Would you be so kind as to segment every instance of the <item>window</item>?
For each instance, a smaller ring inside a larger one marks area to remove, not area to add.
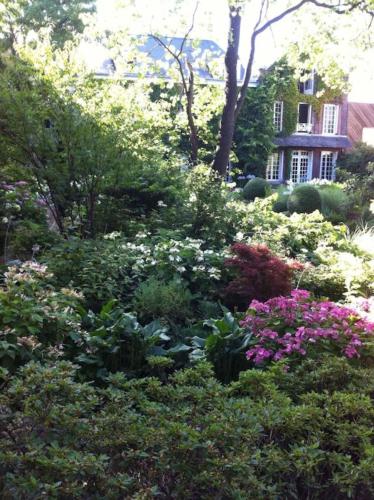
[[[282,131],[283,113],[283,101],[276,101],[274,102],[273,121],[275,132],[280,132]]]
[[[283,163],[283,152],[273,152],[268,158],[267,166],[266,171],[266,179],[269,181],[278,181],[282,179]]]
[[[320,172],[320,178],[327,180],[334,180],[335,174],[335,168],[337,153],[329,151],[321,151]]]
[[[301,75],[301,78],[298,85],[299,91],[301,93],[308,95],[312,95],[314,94],[315,86],[315,78],[316,74],[315,70],[311,71],[312,72],[303,71]]]
[[[323,127],[323,134],[337,134],[338,116],[338,106],[334,104],[324,104]]]
[[[310,105],[306,103],[299,103],[298,108],[298,115],[297,132],[305,132],[309,133],[312,131],[311,116],[311,105]]]
[[[292,158],[291,165],[290,180],[294,183],[300,183],[307,182],[311,178],[312,158],[312,152],[306,151],[292,151]]]

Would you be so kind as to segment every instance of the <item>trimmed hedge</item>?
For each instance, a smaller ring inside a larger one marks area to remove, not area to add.
[[[311,213],[317,210],[321,211],[321,198],[320,194],[316,188],[310,185],[298,185],[293,191],[290,195],[287,203],[288,209],[291,213],[295,212],[300,213]]]
[[[252,201],[256,198],[265,198],[271,194],[271,187],[269,183],[265,179],[261,178],[255,178],[250,180],[249,180],[243,189],[243,197],[248,201]]]

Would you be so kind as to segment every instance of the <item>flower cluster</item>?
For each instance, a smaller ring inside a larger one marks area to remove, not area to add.
[[[133,269],[139,271],[147,271],[155,266],[165,271],[168,270],[172,273],[176,273],[184,277],[188,277],[191,281],[195,281],[200,278],[205,278],[217,280],[221,279],[221,266],[228,252],[216,252],[210,249],[203,249],[203,240],[187,238],[182,241],[172,239],[160,241],[155,243],[145,235],[142,243],[138,244],[128,242],[122,245],[122,249],[134,256]]]
[[[368,335],[374,333],[374,324],[361,317],[355,310],[341,306],[329,301],[318,301],[313,299],[306,290],[293,290],[290,297],[277,297],[264,302],[252,301],[247,315],[241,324],[254,334],[255,342],[252,348],[247,351],[246,356],[256,364],[260,364],[266,361],[278,361],[295,354],[303,356],[325,350],[342,353],[349,358],[358,357]]]

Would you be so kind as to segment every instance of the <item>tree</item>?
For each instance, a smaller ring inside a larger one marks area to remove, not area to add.
[[[42,29],[47,29],[51,40],[55,44],[60,47],[68,40],[72,40],[78,33],[82,33],[85,25],[82,16],[85,14],[92,14],[95,10],[95,0],[0,0],[0,40],[4,49],[9,49],[15,54],[16,50],[15,48],[16,44],[26,40],[29,33],[35,33]]]
[[[229,4],[229,21],[228,44],[225,59],[226,72],[225,101],[221,121],[218,143],[218,148],[213,163],[213,167],[220,175],[224,176],[228,166],[235,128],[238,117],[246,98],[248,86],[251,78],[256,49],[256,43],[258,36],[268,30],[275,24],[308,4],[331,10],[338,14],[345,14],[358,9],[374,17],[374,0],[366,0],[337,1],[331,0],[322,1],[316,0],[300,0],[269,19],[267,17],[269,5],[269,0],[261,0],[256,22],[250,37],[250,51],[243,82],[238,90],[237,69],[243,5],[243,0],[232,0]]]
[[[159,43],[174,60],[177,64],[178,72],[181,80],[182,90],[186,99],[186,106],[185,106],[188,123],[191,149],[190,159],[192,164],[196,166],[198,159],[198,153],[199,143],[198,130],[195,121],[195,117],[193,112],[195,85],[195,78],[193,68],[191,62],[187,58],[184,62],[183,53],[185,45],[188,41],[188,38],[193,29],[197,10],[199,5],[199,1],[197,1],[194,10],[191,24],[183,38],[180,47],[177,49],[173,48],[171,44],[166,42],[159,36],[152,34],[152,38]]]
[[[34,182],[39,196],[47,206],[61,234],[66,234],[68,227],[73,227],[85,237],[94,235],[98,227],[97,212],[105,213],[104,204],[110,200],[106,192],[143,181],[148,175],[154,186],[158,168],[166,162],[174,164],[173,154],[162,141],[166,131],[172,128],[169,118],[168,108],[151,102],[147,90],[141,82],[126,86],[120,81],[98,81],[75,65],[70,53],[46,50],[37,55],[35,51],[30,51],[29,59],[22,53],[16,56],[4,56],[0,61],[2,68],[0,75],[0,162],[5,166],[10,164],[22,167],[24,174]]]

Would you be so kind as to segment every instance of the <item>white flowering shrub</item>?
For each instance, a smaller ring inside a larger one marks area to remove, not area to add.
[[[0,366],[4,370],[14,370],[20,365],[32,359],[39,359],[47,357],[58,357],[64,355],[64,344],[67,338],[78,339],[81,333],[79,307],[82,297],[81,293],[69,288],[56,289],[50,284],[51,275],[46,266],[33,262],[26,262],[19,267],[10,267],[6,273],[4,283],[0,290]]]
[[[146,233],[136,235],[138,243],[130,242],[126,242],[121,245],[122,249],[126,252],[127,256],[131,258],[133,271],[137,272],[142,275],[155,274],[161,278],[166,280],[178,276],[190,284],[192,289],[196,289],[201,293],[208,293],[222,277],[223,265],[225,259],[229,254],[228,249],[218,251],[204,248],[205,242],[199,239],[187,238],[183,240],[171,239],[164,239],[160,241],[156,241],[150,238]]]

